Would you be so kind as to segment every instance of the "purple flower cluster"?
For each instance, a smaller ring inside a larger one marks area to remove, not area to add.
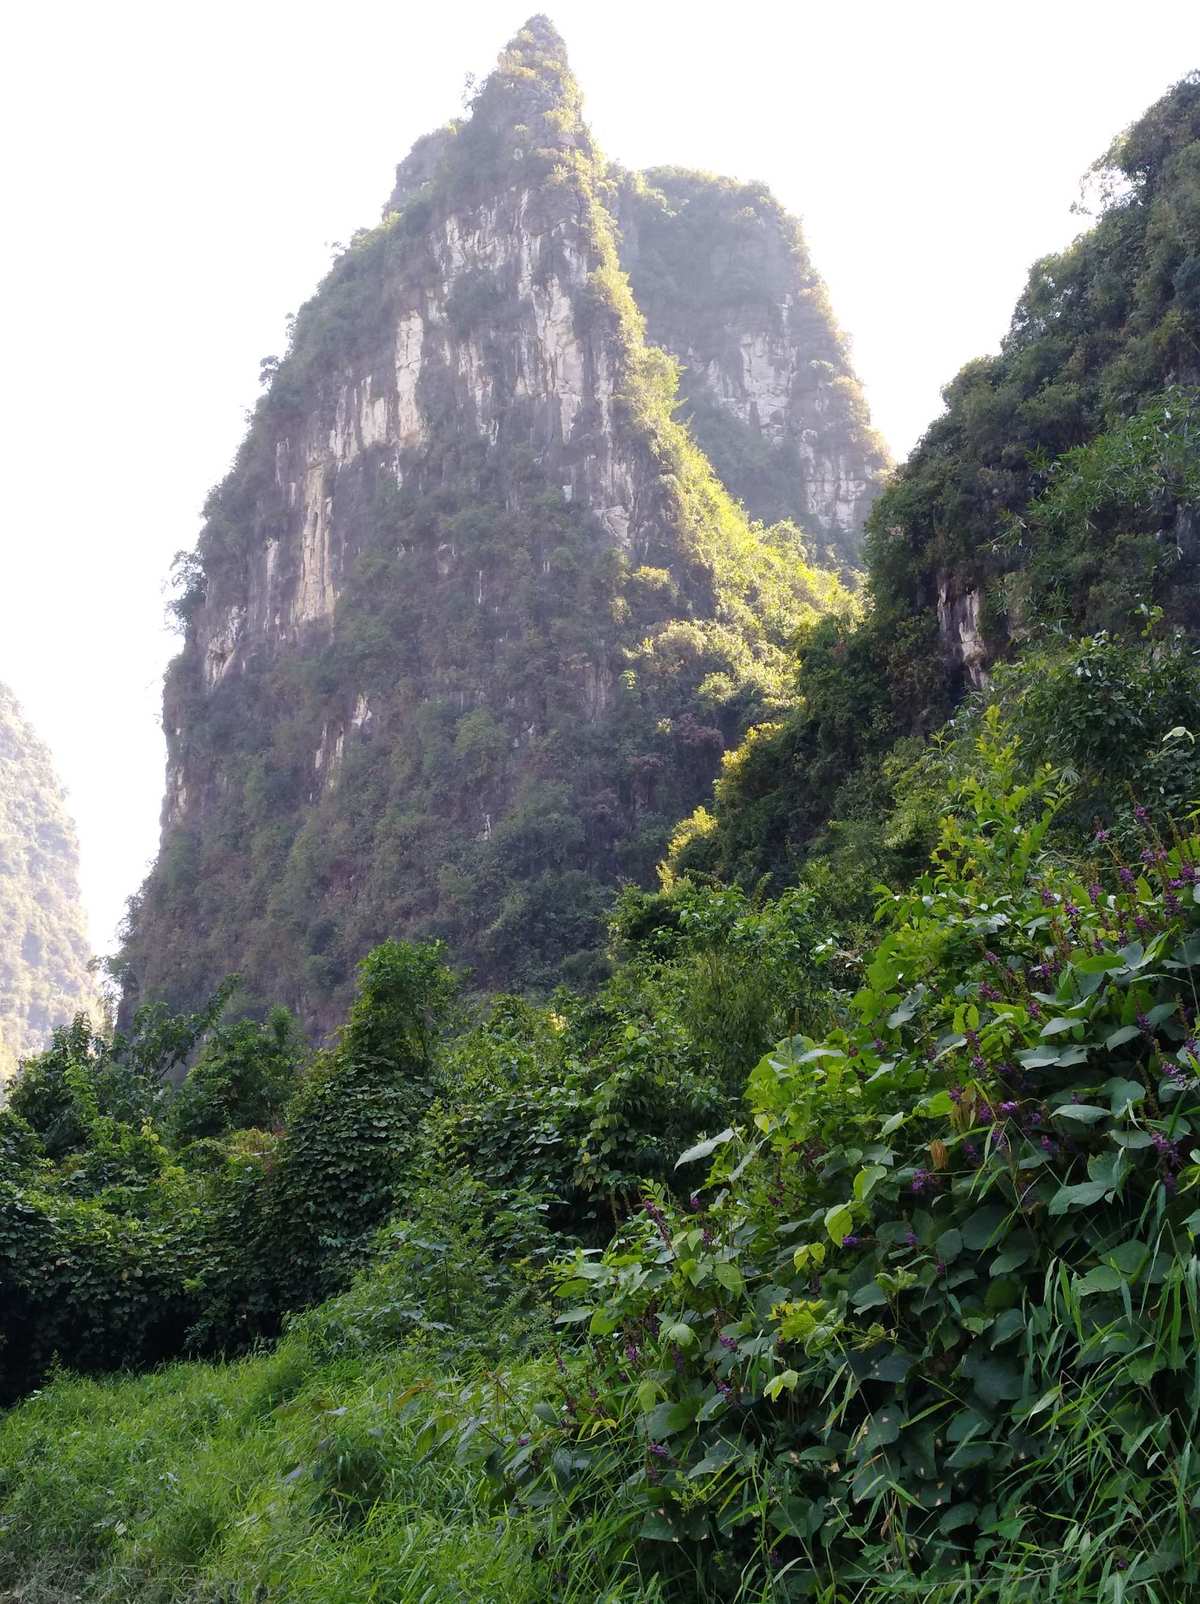
[[[663,1212],[652,1198],[646,1197],[642,1199],[642,1205],[645,1212],[654,1223],[661,1238],[668,1249],[672,1249],[672,1242]]]

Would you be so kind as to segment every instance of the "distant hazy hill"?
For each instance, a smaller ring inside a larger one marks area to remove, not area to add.
[[[88,967],[89,950],[79,898],[77,841],[49,752],[26,721],[14,696],[0,683],[0,1077],[10,1072],[20,1056],[41,1046],[52,1026],[70,1019],[77,1010],[95,1005]]]

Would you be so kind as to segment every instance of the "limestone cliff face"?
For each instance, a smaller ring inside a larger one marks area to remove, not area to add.
[[[79,898],[77,842],[48,750],[36,736],[10,692],[0,684],[0,1080],[14,1068],[19,1058],[42,1048],[53,1026],[69,1022],[76,1012],[97,1007],[88,969],[89,950]]]
[[[770,523],[788,517],[838,560],[857,564],[863,526],[889,465],[886,449],[870,427],[868,412],[823,283],[814,270],[798,222],[788,216],[764,187],[665,167],[621,179],[622,258],[647,321],[648,338],[672,352],[684,366],[681,390],[696,437],[731,490],[742,499],[752,515]]]
[[[359,348],[336,353],[303,407],[267,406],[255,450],[272,465],[270,482],[257,490],[252,516],[266,537],[237,569],[214,577],[195,625],[206,685],[214,685],[264,643],[294,640],[310,625],[329,624],[354,559],[373,536],[370,501],[380,487],[428,477],[430,447],[448,433],[476,442],[496,460],[520,451],[567,502],[587,506],[615,547],[644,558],[660,522],[649,455],[617,427],[614,414],[621,363],[618,318],[598,303],[590,320],[580,310],[604,258],[593,238],[597,219],[577,188],[540,186],[533,175],[482,199],[451,191],[427,201],[428,179],[415,198],[418,215],[407,227],[395,207],[415,199],[404,182],[397,183],[383,229],[362,248],[377,259],[345,275],[350,285],[372,274],[370,320]],[[437,566],[442,578],[458,566],[459,556],[453,541],[438,547]],[[578,129],[560,137],[562,150],[578,153],[587,134]]]
[[[318,1029],[337,1016],[356,958],[387,935],[444,936],[482,984],[535,985],[591,973],[607,890],[619,878],[647,879],[674,823],[705,795],[725,747],[785,683],[783,643],[799,621],[848,602],[832,574],[810,568],[796,533],[755,531],[674,417],[675,363],[648,341],[617,252],[619,187],[593,147],[557,34],[535,17],[502,56],[464,122],[421,141],[400,168],[380,226],[358,236],[304,309],[231,473],[209,500],[205,529],[178,606],[186,637],[165,689],[168,772],[160,860],[132,909],[125,955],[130,999],[151,994],[185,1002],[235,968],[256,994],[293,1003]],[[836,527],[855,518],[847,480],[822,491]]]

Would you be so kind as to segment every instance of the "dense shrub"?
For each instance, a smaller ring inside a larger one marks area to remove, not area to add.
[[[544,1465],[556,1442],[623,1466],[622,1498],[649,1542],[687,1545],[718,1597],[743,1597],[750,1574],[776,1598],[801,1597],[834,1581],[858,1598],[958,1597],[953,1577],[975,1576],[971,1597],[1101,1598],[1140,1585],[1146,1597],[1180,1597],[1200,1579],[1200,1563],[1184,1509],[1200,1490],[1188,1450],[1200,1407],[1192,1363],[1200,1331],[1197,1258],[1200,1092],[1195,973],[1200,964],[1199,837],[1160,835],[1138,805],[1141,853],[1128,864],[1097,839],[1091,863],[1069,864],[1046,849],[1063,791],[1047,771],[1022,785],[1015,751],[993,713],[979,738],[985,779],[961,783],[925,879],[884,905],[885,930],[843,1029],[785,1040],[750,1076],[751,1134],[721,1133],[681,1157],[687,1173],[713,1152],[717,1163],[688,1208],[650,1192],[641,1213],[601,1256],[582,1255],[562,1271],[563,1323],[585,1325],[593,1387],[532,1428]],[[517,1482],[540,1474],[515,1453],[507,1464]]]
[[[296,1086],[299,1049],[289,1017],[278,1011],[264,1024],[219,1022],[228,988],[199,1014],[173,1019],[157,1008],[142,1011],[132,1036],[99,1037],[83,1018],[56,1033],[50,1049],[22,1068],[0,1123],[0,1394],[14,1394],[36,1382],[53,1360],[88,1370],[150,1363],[188,1348],[229,1351],[278,1328],[283,1314],[342,1288],[367,1255],[375,1231],[398,1202],[417,1153],[418,1130],[432,1095],[431,1061],[439,1023],[454,989],[438,949],[385,944],[361,966],[359,993],[339,1045],[318,1059]],[[170,1081],[192,1052],[197,1060],[177,1088]],[[282,1118],[278,1135],[252,1126]]]

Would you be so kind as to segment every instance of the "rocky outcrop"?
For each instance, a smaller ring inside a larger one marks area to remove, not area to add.
[[[96,996],[88,969],[89,949],[79,897],[77,842],[49,752],[36,736],[10,692],[0,684],[0,1079],[14,1068],[19,1058],[43,1047],[53,1026],[69,1022],[77,1011],[96,1009]]]
[[[950,673],[970,689],[982,689],[988,682],[987,667],[989,656],[982,626],[983,606],[983,591],[978,585],[958,585],[954,576],[944,574],[939,578],[936,608],[939,632]]]

